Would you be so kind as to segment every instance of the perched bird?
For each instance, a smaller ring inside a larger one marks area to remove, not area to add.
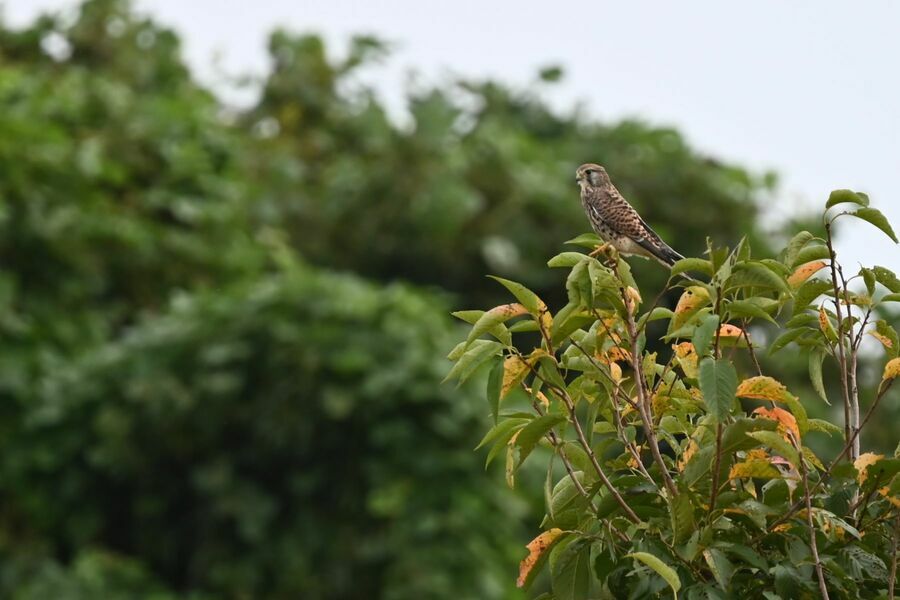
[[[632,255],[655,259],[664,265],[670,267],[683,257],[664,242],[647,224],[614,186],[604,168],[596,164],[588,163],[580,166],[576,172],[576,182],[580,185],[582,204],[594,231],[607,243],[624,255]]]

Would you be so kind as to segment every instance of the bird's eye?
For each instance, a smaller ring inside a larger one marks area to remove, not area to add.
[[[591,175],[593,171],[589,169],[585,171],[585,175],[591,176],[589,175]]]

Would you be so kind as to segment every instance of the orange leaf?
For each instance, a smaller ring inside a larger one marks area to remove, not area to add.
[[[783,401],[784,397],[789,393],[784,385],[771,377],[763,376],[758,376],[746,379],[739,384],[736,395],[740,397],[774,401]]]
[[[794,440],[800,440],[800,431],[796,419],[793,414],[783,409],[776,407],[770,409],[763,407],[759,407],[752,412],[764,418],[769,419],[777,422],[779,431],[787,441],[791,441],[787,434],[789,430],[794,436]]]
[[[725,324],[720,327],[719,334],[720,337],[741,337],[744,332],[741,328],[731,324]]]
[[[872,330],[867,333],[876,339],[888,350],[893,349],[893,343],[891,339],[883,335],[876,330]]]
[[[866,480],[868,467],[885,457],[883,456],[885,455],[868,452],[860,455],[854,462],[854,466],[858,472],[858,481],[861,486]]]
[[[524,586],[532,569],[533,569],[543,554],[551,547],[553,543],[563,532],[560,528],[554,528],[540,534],[525,546],[529,551],[528,556],[521,561],[519,569],[519,575],[516,586],[520,588]]]
[[[799,267],[789,276],[787,280],[790,286],[795,288],[804,282],[815,273],[826,266],[825,261],[815,261],[803,265]]]
[[[685,467],[696,453],[700,449],[696,441],[692,439],[684,451],[679,459],[676,464],[678,470],[683,471]]]

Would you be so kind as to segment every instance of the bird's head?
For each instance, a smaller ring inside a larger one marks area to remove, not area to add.
[[[581,186],[595,187],[603,184],[609,182],[608,176],[603,166],[591,163],[580,165],[576,171],[576,182]]]

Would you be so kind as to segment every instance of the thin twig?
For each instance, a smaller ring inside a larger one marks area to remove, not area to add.
[[[628,295],[624,287],[620,287],[620,292],[625,308],[625,319],[631,344],[631,359],[636,388],[638,395],[639,414],[643,422],[644,432],[653,457],[660,469],[666,487],[673,498],[679,494],[660,452],[658,442],[654,428],[646,394],[645,381],[640,356],[637,330],[634,318],[635,307],[633,301]],[[618,269],[614,267],[614,273],[621,283],[621,280]]]
[[[805,462],[801,453],[798,464],[801,475],[804,488],[804,497],[807,515],[807,522],[809,529],[811,551],[815,564],[815,569],[817,576],[820,590],[823,600],[829,600],[829,596],[825,581],[823,570],[817,547],[816,534],[816,530],[813,519],[812,510],[812,506]],[[799,454],[800,446],[791,434],[790,438]]]
[[[847,367],[844,349],[843,320],[840,300],[841,292],[837,278],[836,253],[833,248],[831,230],[831,221],[825,221],[826,242],[830,258],[829,263],[834,295],[834,303],[836,311],[838,328],[837,335],[837,340],[841,381],[841,389],[844,406],[845,428],[845,439],[851,439],[852,429],[851,403],[849,393]]]
[[[892,558],[890,574],[888,585],[889,595],[889,600],[894,600],[894,594],[898,562],[898,535],[900,535],[900,514],[895,519],[892,538]]]
[[[546,385],[548,389],[558,397],[565,405],[569,413],[570,419],[575,429],[580,444],[587,455],[594,469],[601,481],[632,522],[637,523],[641,521],[611,482],[599,463],[593,450],[588,442],[577,416],[574,403],[565,390],[546,380],[535,370],[533,366],[529,365],[531,372]]]
[[[842,450],[832,462],[814,486],[812,492],[816,493],[819,488],[828,480],[833,470],[840,461],[847,453],[858,435],[869,420],[881,399],[891,387],[894,380],[889,380],[887,384],[881,386],[872,404],[867,411],[859,428],[852,434],[851,439],[847,440]],[[794,513],[802,507],[802,502],[797,501],[789,508],[787,512],[767,527],[770,531],[777,525],[787,521]]]

